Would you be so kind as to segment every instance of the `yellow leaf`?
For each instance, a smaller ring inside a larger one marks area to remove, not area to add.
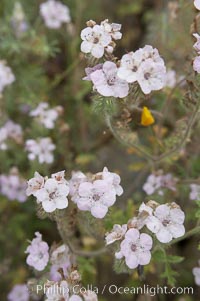
[[[144,126],[148,126],[154,123],[155,121],[155,120],[150,111],[147,107],[143,107],[143,109],[141,119],[141,124]]]

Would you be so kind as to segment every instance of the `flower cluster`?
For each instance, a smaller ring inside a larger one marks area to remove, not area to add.
[[[57,29],[61,27],[62,23],[69,23],[71,20],[69,9],[67,6],[58,1],[53,0],[49,0],[46,2],[41,4],[40,7],[40,13],[44,20],[45,24],[48,28],[55,29]]]
[[[120,66],[117,73],[120,78],[127,81],[129,83],[133,83],[137,81],[140,87],[144,94],[148,94],[154,90],[158,90],[162,89],[165,85],[166,79],[166,68],[163,60],[160,56],[157,49],[147,44],[145,47],[133,52],[123,55],[122,60],[121,58]]]
[[[28,196],[32,194],[32,195],[36,197],[37,201],[37,203],[41,203],[43,208],[46,212],[52,212],[56,210],[57,209],[63,209],[68,207],[68,201],[67,197],[69,193],[69,186],[67,181],[65,180],[64,175],[64,171],[62,171],[51,175],[51,178],[46,177],[44,178],[38,173],[36,172],[33,178],[28,181],[28,187],[26,192]]]
[[[19,144],[22,143],[23,139],[23,134],[22,129],[20,125],[16,123],[11,120],[8,120],[0,129],[0,150],[5,150],[8,148],[7,143],[8,140],[12,140]]]
[[[18,284],[14,286],[10,292],[7,297],[8,297],[8,301],[29,301],[29,294],[28,289],[26,284]]]
[[[163,195],[163,188],[166,188],[172,191],[176,191],[176,187],[177,179],[173,177],[173,175],[169,173],[164,175],[162,170],[157,171],[159,172],[149,175],[144,185],[143,186],[143,190],[147,193],[145,194],[151,195],[156,192],[158,192],[159,195]]]
[[[45,128],[49,129],[53,129],[55,125],[55,123],[58,117],[60,112],[62,111],[62,107],[60,106],[58,106],[54,108],[49,109],[49,104],[45,102],[41,102],[34,110],[30,111],[30,116],[36,118],[36,119],[40,124],[44,125]]]
[[[164,243],[168,243],[174,238],[180,237],[184,235],[185,231],[183,224],[185,216],[184,213],[176,203],[170,203],[160,205],[154,201],[150,201],[146,204],[143,204],[140,206],[138,216],[129,221],[127,225],[114,225],[113,229],[110,233],[106,233],[106,244],[108,245],[113,243],[116,241],[121,241],[120,246],[120,250],[117,252],[115,254],[116,259],[121,259],[125,256],[125,261],[127,266],[131,269],[135,268],[139,265],[145,265],[149,263],[151,258],[150,250],[152,249],[153,243],[151,236],[145,233],[140,233],[140,230],[145,226],[153,233],[160,242]]]
[[[47,266],[49,259],[49,252],[48,254],[49,249],[48,245],[46,242],[42,241],[42,235],[38,232],[35,233],[36,238],[33,239],[31,243],[27,248],[25,252],[25,253],[29,254],[26,260],[27,264],[30,266],[35,268],[36,270],[41,271]]]
[[[114,49],[115,45],[114,41],[112,40],[116,40],[121,39],[122,35],[120,32],[121,28],[121,24],[114,23],[110,23],[106,20],[102,21],[100,25],[97,25],[96,22],[95,22],[91,20],[87,22],[88,27],[87,27],[81,31],[81,38],[83,41],[81,44],[81,51],[85,53],[91,53],[92,56],[96,58],[102,58],[105,52],[110,53],[112,53]]]
[[[45,163],[49,164],[53,162],[54,158],[53,154],[52,153],[55,149],[56,148],[52,141],[50,137],[45,137],[43,138],[39,138],[36,140],[32,139],[28,139],[25,144],[25,148],[27,152],[28,150],[28,156],[29,160],[35,160],[37,157],[40,164]]]
[[[8,67],[4,61],[0,61],[0,94],[4,89],[5,87],[11,84],[15,81],[15,77],[10,67]]]
[[[200,286],[200,260],[199,262],[199,267],[197,267],[193,268],[192,272],[195,278],[195,281],[196,285]]]
[[[9,175],[1,174],[0,177],[0,193],[5,196],[10,200],[16,200],[20,202],[25,202],[27,198],[26,194],[26,190],[27,184],[26,186],[26,181],[19,176],[19,173],[17,169],[15,168],[11,169],[11,170]]]
[[[70,185],[70,193],[72,201],[77,204],[79,209],[85,211],[90,211],[93,216],[97,218],[104,218],[108,211],[108,208],[114,204],[116,200],[116,195],[120,196],[124,192],[120,184],[120,178],[117,174],[109,172],[107,168],[104,168],[103,171],[96,174],[88,177],[83,174],[79,172],[72,175],[72,179],[69,181]]]
[[[190,200],[200,200],[200,185],[195,184],[191,184],[190,187],[191,191],[190,192],[189,198],[190,196]]]

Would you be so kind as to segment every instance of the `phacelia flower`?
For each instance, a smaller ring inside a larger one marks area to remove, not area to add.
[[[128,83],[124,80],[120,79],[117,75],[117,66],[112,62],[108,61],[103,64],[103,65],[102,69],[95,71],[90,74],[90,77],[94,85],[94,87],[101,95],[106,96],[110,96],[122,98],[126,97],[128,95],[129,89]]]
[[[108,208],[114,204],[116,200],[116,193],[113,187],[109,185],[108,181],[102,180],[97,180],[92,183],[86,182],[80,184],[78,191],[79,195],[76,201],[77,205],[80,210],[87,211],[91,211],[91,213],[94,217],[99,218],[103,218],[106,214],[108,212]]]
[[[155,120],[151,112],[147,107],[143,107],[143,109],[141,119],[141,124],[144,126],[148,126],[154,123],[155,121]]]
[[[118,70],[118,75],[121,79],[125,80],[130,83],[138,82],[144,94],[148,94],[152,91],[161,89],[164,87],[166,79],[166,68],[163,60],[160,56],[157,49],[154,49],[151,45],[147,45],[143,48],[141,48],[135,52],[131,52],[126,54],[122,57],[120,66]]]
[[[49,28],[53,29],[57,29],[61,27],[62,23],[69,23],[71,20],[69,9],[67,6],[58,1],[52,0],[48,0],[48,1],[41,4],[40,7],[40,13],[44,20],[46,26]]]
[[[192,272],[195,278],[195,281],[196,285],[200,286],[200,260],[199,262],[199,267],[197,267],[193,268]]]
[[[10,67],[8,67],[4,61],[0,61],[0,93],[2,92],[5,87],[11,84],[15,81],[15,77]]]
[[[95,25],[92,27],[88,27],[82,30],[81,33],[81,38],[83,41],[81,44],[81,51],[85,53],[90,53],[96,58],[101,58],[104,54],[104,52],[106,48],[111,43],[112,39],[109,33],[105,31],[103,27],[99,25]]]
[[[113,243],[118,240],[121,240],[124,236],[127,230],[127,224],[125,224],[121,226],[117,224],[115,226],[114,224],[112,231],[108,233],[106,233],[106,238],[105,236],[106,242],[107,246],[108,245]]]
[[[155,234],[158,240],[163,243],[169,243],[173,238],[177,238],[183,236],[185,233],[185,229],[183,224],[185,219],[185,215],[184,213],[176,203],[171,203],[173,204],[167,204],[159,205],[155,210],[152,216],[149,216],[147,220],[146,219],[146,224],[147,228]]]
[[[190,192],[189,198],[190,196],[190,200],[200,200],[200,185],[195,184],[191,184],[190,187],[191,191]]]
[[[43,177],[37,172],[35,172],[34,175],[34,177],[29,180],[27,184],[28,184],[28,186],[26,190],[27,197],[28,196],[32,195],[36,196],[36,194],[40,189],[44,187],[45,180],[44,177]]]
[[[51,138],[50,137],[46,137],[44,138],[39,138],[36,140],[33,139],[29,139],[26,141],[25,148],[28,152],[29,153],[28,156],[29,160],[35,160],[37,157],[40,164],[45,163],[49,164],[53,162],[54,158],[53,154],[52,153],[54,149],[55,151],[55,146],[52,142]]]
[[[138,267],[138,265],[145,265],[149,264],[151,257],[151,253],[150,251],[152,247],[153,242],[151,237],[147,234],[143,233],[139,234],[141,233],[136,229],[130,229],[126,232],[124,240],[121,242],[120,247],[120,251],[115,254],[116,258],[119,259],[125,257],[125,261],[127,266],[131,269],[134,269]]]
[[[85,70],[86,76],[82,79],[85,80],[91,81],[91,74],[96,71],[98,70],[102,70],[103,64],[98,64],[93,67],[89,67],[85,68]]]
[[[28,265],[33,267],[37,270],[42,272],[47,265],[49,260],[49,252],[48,254],[49,249],[48,245],[46,242],[42,241],[42,235],[38,232],[35,233],[36,237],[36,238],[33,239],[31,243],[27,248],[25,252],[25,253],[29,254],[26,260],[26,261]]]
[[[194,5],[197,10],[200,10],[200,0],[194,0]]]
[[[63,108],[61,107],[57,107],[50,109],[48,103],[42,102],[41,102],[34,110],[30,111],[30,116],[35,117],[38,121],[38,122],[42,124],[48,129],[53,129],[55,125],[55,123],[59,115],[59,111]]]
[[[16,200],[20,202],[25,202],[27,198],[26,193],[26,186],[27,188],[26,181],[21,177],[20,176],[18,170],[15,168],[14,168],[10,170],[10,174],[9,175],[1,174],[0,177],[0,193],[5,196],[11,201]]]
[[[199,56],[195,57],[195,58],[193,62],[193,67],[194,71],[197,71],[195,72],[200,73],[200,56]]]
[[[37,191],[35,195],[37,199],[37,202],[42,204],[43,209],[47,212],[52,212],[56,210],[57,209],[63,209],[68,207],[68,201],[67,197],[69,193],[69,186],[65,184],[61,183],[60,183],[54,179],[48,179],[40,190]]]
[[[49,301],[68,301],[69,299],[69,287],[67,281],[64,280],[60,282],[53,282],[51,285],[51,282],[46,284],[45,287],[45,292],[47,299],[44,300]]]
[[[8,301],[29,301],[29,294],[28,289],[26,284],[18,284],[14,286],[10,292],[7,297],[8,297]]]
[[[104,28],[105,32],[108,32],[112,38],[114,40],[118,40],[122,38],[122,33],[120,32],[122,25],[117,23],[110,23],[109,24],[108,19],[105,20],[101,22],[101,26]]]
[[[70,253],[69,248],[65,245],[61,245],[52,252],[50,259],[50,261],[52,265],[50,270],[50,274],[51,280],[55,281],[59,281],[61,280],[61,276],[59,272],[57,271],[61,268],[63,271],[65,277],[69,276],[68,275],[68,269],[75,263],[75,259],[73,255]]]

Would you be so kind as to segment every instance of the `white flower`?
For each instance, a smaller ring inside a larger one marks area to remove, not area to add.
[[[174,88],[176,84],[177,81],[176,76],[176,71],[171,69],[169,69],[168,71],[167,69],[165,83],[165,87]]]
[[[194,71],[197,71],[195,72],[200,73],[200,56],[199,56],[195,57],[195,58],[193,62],[193,67]]]
[[[34,109],[35,110],[30,111],[30,116],[35,117],[36,117],[38,121],[42,124],[48,129],[53,129],[55,125],[55,123],[59,115],[59,113],[58,112],[61,107],[57,107],[50,109],[48,103],[42,102]]]
[[[127,230],[127,224],[122,225],[122,226],[117,224],[116,223],[113,227],[112,231],[108,233],[106,233],[106,238],[105,236],[106,242],[107,246],[108,245],[113,243],[118,240],[121,240],[124,236]]]
[[[57,209],[63,209],[67,207],[68,207],[68,201],[67,196],[69,193],[69,189],[68,185],[64,184],[60,184],[59,182],[54,179],[48,179],[45,183],[43,188],[37,191],[35,195],[39,203],[41,202],[43,207],[46,212],[52,212]]]
[[[87,182],[88,181],[87,178],[82,172],[78,171],[79,172],[72,172],[72,176],[69,182],[69,187],[70,191],[69,193],[73,202],[76,203],[76,201],[78,194],[78,189],[80,184],[84,182]]]
[[[185,229],[183,223],[184,223],[185,215],[183,211],[181,210],[179,206],[174,203],[170,204],[172,205],[167,204],[161,205],[156,208],[154,212],[154,215],[149,217],[146,221],[146,225],[149,230],[156,234],[157,239],[162,243],[166,243],[170,242],[173,238],[177,238],[183,236],[185,233]]]
[[[69,299],[69,287],[67,281],[64,280],[60,282],[61,283],[56,282],[49,286],[50,285],[46,284],[45,289],[45,291],[47,299],[44,300],[47,301],[68,301]]]
[[[44,177],[43,177],[37,172],[35,172],[34,175],[34,177],[32,178],[27,182],[28,186],[26,190],[27,197],[28,196],[33,195],[35,196],[38,191],[42,188],[44,187],[44,183],[45,181]]]
[[[90,77],[94,85],[94,87],[101,95],[106,96],[111,96],[116,97],[123,98],[127,96],[129,91],[129,87],[127,82],[121,79],[117,76],[117,67],[115,63],[108,61],[106,61],[103,65],[102,69],[101,70],[97,70],[91,73]]]
[[[81,31],[81,38],[83,41],[81,44],[81,51],[85,53],[91,53],[92,55],[93,56],[97,58],[101,58],[104,54],[105,49],[110,43],[112,39],[111,38],[110,34],[105,31],[102,26],[98,25],[94,25],[94,27],[93,28],[89,27],[86,28]]]
[[[132,83],[136,81],[137,81],[138,75],[138,70],[141,63],[142,62],[143,54],[141,51],[142,50],[139,50],[134,53],[135,52],[131,52],[127,54],[123,55],[117,75],[122,79],[127,81],[128,83]]]
[[[6,128],[2,127],[1,129],[0,127],[0,150],[6,150],[7,148],[7,146],[6,141],[8,137],[8,133]]]
[[[123,189],[121,185],[120,186],[121,179],[119,175],[115,173],[111,172],[109,172],[107,167],[104,167],[103,171],[96,174],[97,179],[100,175],[102,178],[102,179],[107,181],[112,185],[116,192],[116,195],[121,196],[123,193]]]
[[[5,86],[9,85],[15,81],[15,77],[10,67],[6,66],[6,63],[4,61],[0,61],[0,93],[2,92],[5,87]]]
[[[200,185],[195,184],[191,184],[190,187],[191,191],[190,192],[190,196],[189,196],[191,200],[200,200]]]
[[[44,20],[46,26],[53,29],[57,29],[61,27],[62,23],[68,23],[71,21],[69,9],[67,6],[62,4],[61,2],[53,0],[49,0],[46,2],[41,4],[40,7],[40,13]]]
[[[165,84],[166,73],[166,69],[164,65],[160,64],[157,64],[150,58],[141,63],[140,67],[138,71],[138,77],[137,79],[140,86],[144,94],[148,94],[155,90],[159,90],[163,88]]]
[[[140,234],[140,232],[136,229],[130,229],[126,232],[125,237],[125,239],[121,242],[120,247],[120,251],[117,253],[115,255],[117,259],[125,258],[126,265],[131,269],[134,269],[138,267],[138,265],[145,265],[149,264],[151,258],[151,254],[150,251],[152,247],[153,242],[151,237],[147,234],[144,233]]]
[[[54,149],[55,151],[55,146],[52,142],[51,138],[47,137],[43,138],[39,138],[36,140],[30,139],[26,141],[25,148],[29,153],[28,156],[29,160],[34,160],[38,157],[39,164],[40,163],[47,163],[49,164],[53,162],[54,158],[52,152]]]
[[[106,214],[108,210],[108,208],[114,204],[116,200],[116,193],[113,187],[109,185],[108,181],[102,180],[97,180],[92,183],[88,182],[84,182],[80,184],[78,191],[78,195],[76,201],[77,205],[80,210],[89,211],[91,211],[91,213],[94,217],[99,218],[103,218]]]
[[[104,28],[105,32],[107,32],[111,35],[112,39],[117,40],[118,40],[122,38],[122,33],[120,32],[122,25],[117,23],[110,23],[109,24],[108,19],[105,20],[101,22],[101,26]]]
[[[193,268],[192,272],[195,278],[195,281],[196,285],[200,286],[200,267],[197,267]],[[200,262],[199,260],[199,264],[200,266]]]
[[[198,52],[196,53],[200,53],[200,35],[198,33],[194,33],[193,35],[196,39],[196,42],[193,46],[193,48]]]
[[[55,179],[57,181],[62,184],[67,184],[68,186],[68,183],[65,178],[65,170],[58,172],[51,175],[51,178]]]
[[[161,176],[157,176],[153,174],[152,174],[150,175],[149,175],[147,179],[145,184],[143,186],[143,190],[149,195],[153,194],[155,191],[161,187]]]
[[[194,5],[196,8],[196,9],[200,10],[200,0],[194,0]]]

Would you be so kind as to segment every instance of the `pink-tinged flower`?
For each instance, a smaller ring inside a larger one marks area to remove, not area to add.
[[[59,115],[59,111],[62,110],[62,107],[60,106],[55,107],[51,109],[49,107],[48,103],[42,102],[33,110],[29,112],[31,113],[29,115],[36,118],[40,124],[44,125],[46,129],[53,129],[55,125],[55,123]]]
[[[194,5],[197,10],[200,10],[200,0],[194,0]]]
[[[86,80],[91,81],[91,75],[94,71],[101,70],[102,70],[103,64],[98,64],[93,67],[91,67],[85,68],[86,77],[83,78],[83,80]]]
[[[49,260],[49,252],[48,254],[49,249],[48,245],[46,242],[42,241],[42,235],[38,232],[35,233],[36,237],[36,238],[33,239],[31,243],[27,248],[25,252],[25,253],[29,254],[26,260],[26,263],[30,266],[35,267],[33,268],[39,271],[43,271],[47,265]]]
[[[68,201],[67,197],[69,193],[69,187],[66,183],[64,184],[58,182],[57,180],[53,179],[48,179],[45,183],[43,188],[37,191],[35,195],[38,203],[42,203],[43,209],[47,212],[52,212],[56,210],[57,209],[63,209],[68,207]]]
[[[200,267],[196,267],[194,268],[193,268],[192,272],[195,278],[195,281],[196,285],[200,286]],[[200,266],[200,260],[199,262],[199,266]]]
[[[45,163],[49,164],[53,162],[54,158],[53,154],[52,153],[54,149],[55,151],[55,146],[52,142],[51,138],[50,137],[46,137],[44,138],[38,138],[37,140],[29,139],[26,141],[25,148],[29,153],[28,156],[29,160],[35,160],[37,157],[40,164]]]
[[[138,265],[145,265],[149,264],[151,257],[151,253],[150,251],[152,247],[153,242],[151,237],[147,234],[144,233],[140,234],[140,232],[136,229],[129,229],[126,233],[125,235],[125,239],[121,242],[120,247],[120,251],[117,253],[115,255],[117,259],[125,258],[126,265],[131,269],[134,269],[138,267]]]
[[[163,243],[169,243],[173,238],[177,238],[183,236],[185,233],[185,229],[183,224],[185,219],[185,215],[184,213],[176,203],[171,203],[173,204],[164,204],[157,207],[154,212],[154,215],[149,217],[146,222],[146,225],[148,229],[154,233],[159,241]]]
[[[26,285],[27,284],[18,284],[14,286],[8,295],[8,297],[7,295],[9,301],[29,301],[29,294],[28,289]]]
[[[94,27],[88,27],[82,30],[81,33],[81,38],[83,41],[81,44],[81,51],[85,53],[90,53],[96,58],[101,58],[104,54],[105,48],[110,44],[111,40],[112,40],[110,35],[99,25],[94,25]]]
[[[197,71],[195,72],[200,73],[200,56],[199,56],[195,57],[195,58],[193,62],[193,67],[194,71]]]
[[[5,174],[0,175],[0,193],[5,196],[11,201],[16,200],[20,202],[25,202],[27,198],[26,193],[26,186],[27,188],[26,182],[24,179],[19,176],[18,170],[14,168],[14,169],[11,170],[9,175],[3,175]]]
[[[122,225],[122,226],[117,224],[116,223],[113,227],[112,231],[108,233],[106,233],[105,237],[106,241],[106,245],[112,244],[113,243],[118,240],[121,240],[124,236],[127,230],[127,224]]]
[[[1,61],[0,59],[0,93],[2,92],[5,87],[11,84],[15,81],[15,77],[13,73],[12,72],[11,68],[7,66],[5,61]]]
[[[61,274],[58,271],[61,267],[66,278],[68,275],[68,270],[75,262],[75,257],[70,253],[69,248],[65,245],[61,245],[61,246],[57,248],[52,252],[51,256],[50,261],[52,265],[50,270],[50,274],[51,280],[56,281],[60,281],[62,277],[61,278]]]
[[[196,39],[196,42],[193,46],[193,47],[197,52],[198,54],[200,51],[200,35],[198,33],[194,33],[193,35]]]
[[[200,200],[200,185],[195,184],[191,184],[190,187],[191,191],[190,192],[189,198],[190,196],[190,200]]]
[[[45,181],[44,177],[43,177],[37,172],[35,172],[34,175],[34,177],[32,178],[27,182],[28,186],[26,190],[27,197],[28,196],[33,195],[35,196],[38,191],[42,188],[44,187],[44,183]]]
[[[49,0],[46,2],[41,4],[40,7],[40,13],[44,20],[46,26],[49,28],[53,29],[57,29],[61,27],[62,23],[69,23],[71,20],[69,8],[65,5],[58,1],[53,0]]]
[[[148,59],[143,62],[142,62],[138,71],[138,77],[137,79],[140,86],[144,94],[148,94],[152,91],[160,90],[164,87],[166,78],[166,70],[165,66],[161,64],[156,64],[152,59]]]
[[[117,75],[117,66],[112,62],[108,61],[103,64],[102,70],[98,70],[94,72],[91,73],[90,77],[93,83],[95,88],[101,95],[106,96],[110,96],[122,98],[126,97],[128,95],[129,89],[128,83],[124,80],[120,79]]]
[[[87,211],[91,211],[91,213],[94,217],[99,218],[103,218],[106,214],[108,212],[108,208],[114,204],[116,200],[116,193],[113,187],[109,185],[108,181],[102,180],[97,180],[92,183],[88,182],[81,183],[78,190],[78,196],[76,200],[77,205],[80,210]]]
[[[60,282],[56,282],[52,284],[47,283],[45,286],[45,291],[47,299],[44,300],[49,301],[68,301],[69,299],[69,287],[67,281],[64,280],[59,283]]]

